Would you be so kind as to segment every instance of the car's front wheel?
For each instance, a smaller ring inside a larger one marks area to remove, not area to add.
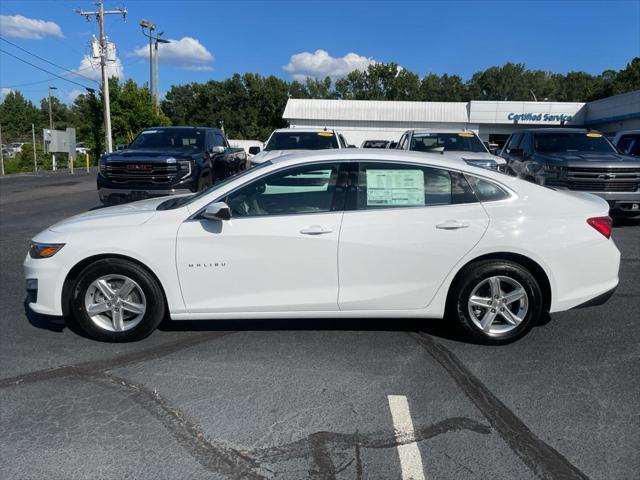
[[[113,258],[99,260],[86,267],[77,278],[73,292],[71,308],[72,317],[76,324],[87,336],[101,341],[122,342],[139,340],[149,335],[164,318],[166,309],[164,295],[157,281],[148,271],[136,264],[125,259]]]
[[[458,321],[464,332],[477,341],[490,344],[504,344],[512,342],[522,337],[538,322],[543,310],[543,301],[541,289],[535,277],[525,268],[519,264],[508,260],[487,260],[472,264],[463,270],[454,288],[451,306],[451,313]]]

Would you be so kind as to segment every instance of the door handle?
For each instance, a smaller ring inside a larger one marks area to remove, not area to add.
[[[319,225],[313,225],[308,227],[307,227],[300,230],[301,235],[302,234],[309,235],[319,235],[331,233],[333,232],[333,229],[325,227],[323,227]]]
[[[468,228],[469,224],[468,223],[460,222],[456,220],[448,220],[444,222],[436,225],[436,229],[452,230],[464,228]]]

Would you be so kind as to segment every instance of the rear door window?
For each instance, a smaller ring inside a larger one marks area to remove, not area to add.
[[[359,168],[357,191],[357,209],[401,208],[470,203],[477,201],[464,176],[458,173],[436,168],[394,163],[362,162]]]

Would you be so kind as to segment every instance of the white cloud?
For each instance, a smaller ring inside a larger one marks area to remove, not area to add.
[[[21,15],[16,15],[10,16],[4,15],[0,15],[0,33],[5,36],[10,38],[29,39],[34,39],[39,40],[49,36],[60,37],[64,36],[59,25],[54,22],[28,18]]]
[[[318,49],[314,53],[304,52],[292,55],[288,64],[282,68],[296,80],[303,81],[308,77],[321,78],[328,76],[334,79],[346,76],[352,71],[357,70],[366,70],[368,66],[379,62],[372,58],[368,58],[354,53],[349,53],[342,57],[334,57],[324,50]]]
[[[79,95],[85,94],[88,93],[84,90],[77,89],[73,89],[73,90],[67,92],[66,91],[64,96],[68,103],[73,103]]]
[[[12,88],[2,87],[0,89],[0,99],[4,99],[8,94],[14,91]]]
[[[101,81],[101,72],[99,60],[94,60],[86,54],[82,59],[79,66],[75,71],[83,77],[77,77],[82,80],[84,76],[97,81]],[[119,58],[117,58],[115,62],[107,62],[107,72],[109,78],[113,76],[120,78],[124,77],[124,68]]]
[[[158,45],[158,56],[159,62],[173,65],[183,69],[201,71],[212,70],[211,64],[214,58],[212,54],[196,39],[191,37],[184,37],[180,40],[170,39],[171,43]],[[141,58],[148,58],[149,54],[148,46],[142,46],[134,50],[130,55]]]

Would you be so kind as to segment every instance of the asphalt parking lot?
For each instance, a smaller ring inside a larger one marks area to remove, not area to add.
[[[101,344],[79,336],[57,319],[35,315],[26,309],[22,265],[31,236],[59,219],[98,206],[94,174],[79,173],[75,175],[18,176],[0,179],[0,413],[0,477],[8,479],[213,479],[240,478],[263,479],[397,479],[408,478],[459,479],[564,479],[636,479],[640,470],[640,315],[640,226],[630,222],[615,228],[614,238],[623,255],[620,286],[611,300],[603,306],[555,314],[518,343],[502,347],[489,347],[461,342],[445,321],[369,320],[317,320],[165,322],[151,337],[133,344]]]

